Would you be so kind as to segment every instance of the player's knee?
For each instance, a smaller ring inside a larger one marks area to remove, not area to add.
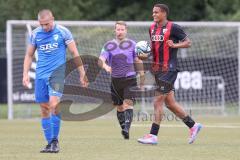
[[[117,110],[117,111],[122,112],[125,110],[123,106],[124,105],[118,105],[116,106]]]
[[[52,115],[53,114],[55,114],[55,115],[60,113],[59,104],[58,102],[53,101],[51,102],[50,103],[50,107]]]
[[[134,102],[132,101],[134,100],[126,99],[123,101],[123,104],[124,110],[129,109],[133,109]]]
[[[175,108],[176,106],[176,102],[173,100],[168,100],[166,99],[165,103],[167,108],[172,109],[170,108]]]
[[[59,103],[58,101],[50,101],[49,104],[50,108],[53,109],[57,107]]]
[[[46,104],[40,104],[41,109],[41,113],[42,117],[49,117],[50,113],[50,107]]]
[[[133,100],[129,99],[125,99],[123,102],[125,106],[133,106]]]

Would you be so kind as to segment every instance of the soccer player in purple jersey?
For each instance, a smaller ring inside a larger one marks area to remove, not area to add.
[[[115,39],[108,41],[104,46],[102,50],[99,58],[101,63],[101,67],[111,74],[111,91],[113,104],[117,109],[117,116],[120,126],[122,130],[121,132],[124,138],[125,139],[129,139],[129,131],[131,124],[133,116],[134,95],[131,92],[130,87],[137,87],[135,65],[143,69],[138,68],[140,76],[140,87],[144,82],[144,77],[143,64],[141,60],[136,56],[135,49],[136,42],[132,40],[127,38],[127,24],[123,21],[117,21],[115,24]]]
[[[42,121],[41,119],[42,128],[43,132],[48,143],[44,149],[39,152],[44,153],[55,153],[59,152],[58,137],[60,129],[60,125],[61,119],[60,113],[58,105],[60,101],[60,98],[62,95],[61,89],[54,88],[54,86],[63,86],[63,82],[57,83],[50,83],[56,80],[58,82],[64,79],[65,67],[63,67],[66,61],[66,48],[68,48],[71,53],[78,68],[77,68],[80,74],[80,80],[81,84],[85,87],[88,85],[88,81],[85,75],[85,72],[74,40],[70,31],[66,28],[60,25],[55,24],[53,15],[51,11],[47,9],[43,9],[38,14],[38,19],[40,26],[34,30],[31,34],[29,42],[24,61],[23,78],[23,86],[28,87],[30,80],[28,73],[32,62],[35,50],[39,51],[38,52],[38,57],[36,70],[35,89],[35,101],[40,104],[41,109],[41,113]],[[55,74],[53,73],[58,70],[59,74]]]

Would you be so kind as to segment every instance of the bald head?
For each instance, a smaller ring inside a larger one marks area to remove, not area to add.
[[[43,19],[49,18],[52,19],[54,18],[52,12],[48,9],[44,9],[40,11],[39,10],[38,16],[38,20]]]
[[[54,25],[54,18],[52,12],[48,9],[44,9],[40,11],[39,10],[38,16],[38,20],[43,29],[47,32],[51,31],[53,29]]]

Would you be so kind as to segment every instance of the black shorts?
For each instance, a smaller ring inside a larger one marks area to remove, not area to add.
[[[114,105],[122,105],[124,99],[129,99],[135,102],[135,97],[133,92],[131,92],[130,88],[138,86],[137,85],[137,83],[136,76],[129,76],[131,77],[117,78],[113,78],[112,76],[111,88],[111,92],[112,100]]]
[[[157,86],[158,86],[157,91],[163,94],[166,94],[173,90],[174,90],[174,83],[177,77],[178,71],[170,71],[166,72],[159,72],[155,74],[155,78]]]

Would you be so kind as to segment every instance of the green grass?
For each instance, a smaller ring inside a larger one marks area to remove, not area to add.
[[[27,103],[25,104],[15,104],[13,105],[14,115],[15,118],[26,118],[39,117],[40,115],[40,108],[38,104],[35,104]],[[7,104],[0,104],[0,119],[7,119],[7,114],[8,110],[7,106],[8,108]]]
[[[13,106],[14,114],[14,118],[26,119],[33,118],[38,118],[40,115],[40,108],[38,104],[24,103],[26,104],[14,104]],[[73,104],[72,104],[70,109],[72,113],[76,113],[74,114],[86,112],[91,110],[97,107],[100,104],[94,103],[88,103],[84,104],[77,103]],[[218,115],[222,114],[220,110],[193,110],[195,109],[193,108],[198,106],[196,105],[189,110],[189,108],[185,108],[188,114],[189,113],[191,109],[191,113],[195,115]],[[226,115],[234,116],[239,115],[239,106],[227,104],[226,103],[225,114]],[[8,111],[7,104],[0,104],[0,119],[7,119],[7,113]],[[139,102],[138,104],[134,106],[134,112],[137,114],[141,109],[141,105]],[[153,107],[151,106],[147,107],[146,108],[148,113],[153,113]],[[115,112],[111,115],[114,115],[115,117]],[[166,113],[168,113],[167,109],[166,108]]]
[[[201,160],[205,159],[212,160],[232,160],[239,159],[240,155],[240,117],[195,117],[198,121],[202,122],[205,127],[200,133],[195,143],[191,145],[187,144],[188,130],[180,121],[172,121],[170,122],[164,121],[159,134],[159,144],[154,146],[138,144],[136,140],[138,138],[149,132],[151,121],[139,122],[134,121],[131,131],[131,135],[130,140],[123,140],[120,134],[120,130],[116,118],[106,119],[98,119],[90,121],[80,122],[71,122],[63,121],[60,139],[61,152],[57,154],[42,154],[38,151],[46,144],[42,134],[39,120],[16,120],[10,121],[4,120],[0,120],[0,159],[3,160],[60,160],[141,160],[154,160],[158,159],[169,160]],[[233,128],[223,128],[231,126]]]

